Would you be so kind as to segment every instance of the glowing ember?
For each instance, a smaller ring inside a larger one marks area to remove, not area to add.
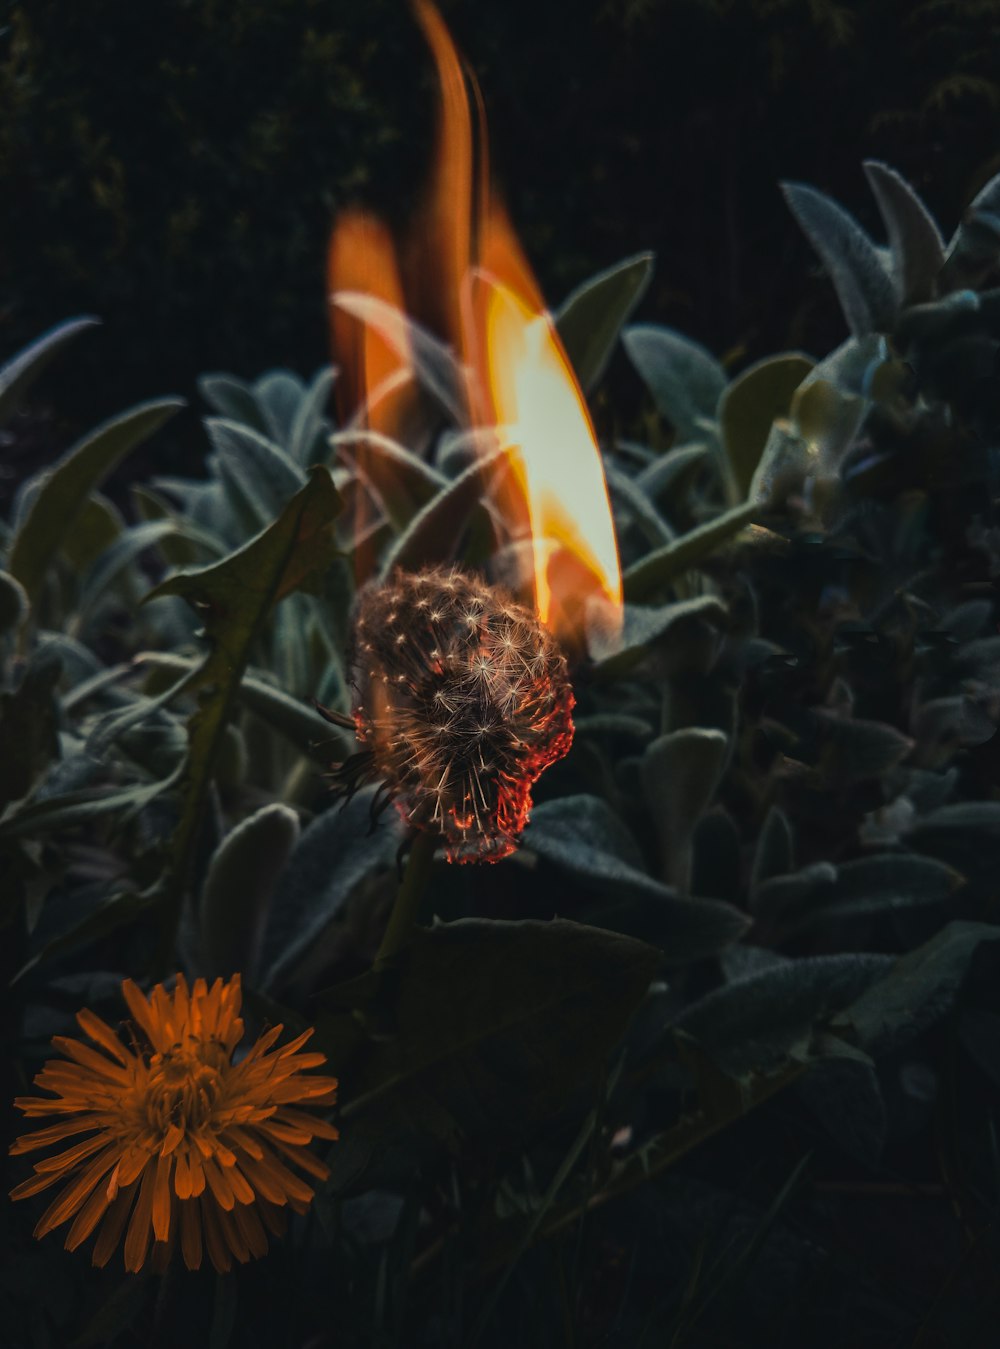
[[[356,625],[355,680],[358,696],[354,715],[358,737],[371,754],[374,771],[382,777],[404,820],[411,826],[443,835],[449,862],[497,861],[514,851],[531,809],[531,787],[546,767],[566,754],[572,742],[574,701],[564,657],[546,628],[504,591],[457,570],[430,569],[416,574],[399,574],[389,583],[363,592]]]

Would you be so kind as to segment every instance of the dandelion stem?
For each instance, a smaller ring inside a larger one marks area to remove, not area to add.
[[[429,878],[438,837],[435,833],[420,831],[414,836],[401,883],[374,964],[375,971],[385,970],[394,964],[410,936]]]

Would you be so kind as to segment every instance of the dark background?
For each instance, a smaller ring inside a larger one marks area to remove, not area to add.
[[[46,380],[46,394],[70,426],[111,414],[132,400],[174,391],[190,396],[197,373],[223,368],[249,378],[276,364],[309,373],[328,357],[323,297],[324,246],[336,208],[355,200],[376,206],[400,228],[419,200],[433,139],[434,88],[431,60],[404,0],[92,0],[13,3],[0,4],[0,319],[3,353],[11,354],[55,321],[87,311],[105,322]],[[825,352],[845,335],[836,305],[777,190],[780,178],[804,179],[834,194],[873,226],[875,213],[859,167],[863,156],[884,158],[911,179],[949,234],[969,197],[1000,165],[1000,4],[805,0],[510,0],[490,5],[444,0],[445,20],[479,76],[488,108],[495,171],[551,304],[597,269],[641,249],[655,249],[659,266],[641,317],[678,326],[738,364],[787,345]],[[622,368],[611,377],[639,397]]]

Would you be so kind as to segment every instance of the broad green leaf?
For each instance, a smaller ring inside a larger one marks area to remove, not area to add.
[[[22,584],[30,599],[34,599],[47,569],[84,506],[89,495],[130,450],[151,435],[185,404],[179,399],[166,399],[143,404],[99,427],[58,462],[44,482],[26,518],[15,534],[8,560],[8,569]]]
[[[641,253],[627,259],[587,280],[567,297],[555,317],[555,326],[584,393],[593,389],[603,375],[622,327],[647,291],[653,273],[654,257],[653,253]]]
[[[288,449],[293,459],[304,468],[309,468],[314,461],[326,462],[328,457],[327,447],[322,440],[324,428],[327,424],[326,413],[336,372],[332,367],[326,366],[318,372],[301,399],[291,427]]]
[[[623,586],[626,599],[635,602],[642,601],[668,585],[689,570],[698,567],[720,547],[729,541],[751,522],[760,509],[756,502],[751,501],[734,508],[697,527],[627,568],[623,574]]]
[[[632,520],[628,522],[621,520],[623,512],[615,511],[616,519],[619,523],[619,534],[630,522],[643,534],[648,544],[655,548],[668,544],[676,538],[675,532],[660,513],[656,505],[637,482],[610,462],[605,461],[605,478],[612,503],[628,512]]]
[[[684,892],[689,888],[692,834],[697,821],[710,805],[725,769],[729,751],[728,736],[716,729],[689,727],[660,736],[648,747],[641,763],[642,780],[648,807],[655,823],[664,879]]]
[[[312,705],[303,702],[278,687],[250,674],[245,674],[239,686],[238,697],[241,705],[258,716],[269,726],[281,734],[304,754],[327,767],[347,756],[352,743],[347,733],[323,721]],[[136,667],[173,672],[180,676],[193,674],[198,665],[198,660],[160,652],[142,652],[134,658]]]
[[[18,970],[11,982],[16,983],[34,968],[58,955],[73,950],[104,937],[124,926],[133,922],[150,908],[150,901],[147,897],[131,893],[121,893],[110,897],[85,917],[66,931],[51,939]]]
[[[601,622],[599,610],[592,615],[589,608],[587,638],[589,654],[595,663],[593,674],[605,678],[619,678],[669,638],[677,627],[692,623],[705,622],[715,627],[722,627],[728,611],[722,601],[715,596],[704,595],[653,608],[627,604],[623,608],[621,633],[616,633]]]
[[[248,426],[266,436],[268,430],[267,423],[251,388],[243,381],[233,376],[219,373],[202,375],[197,382],[197,387],[204,400],[220,415]]]
[[[491,455],[466,470],[435,496],[413,519],[388,552],[381,566],[381,577],[386,577],[396,568],[414,570],[430,563],[439,563],[450,559],[460,538],[480,504],[489,474],[503,467],[506,462],[506,450],[498,449]]]
[[[392,305],[374,296],[351,291],[341,291],[330,296],[330,303],[376,331],[407,366],[411,365],[418,382],[431,393],[455,421],[460,423],[465,420],[463,385],[461,369],[452,351],[443,343]]]
[[[267,422],[269,437],[286,452],[290,452],[292,427],[305,394],[305,387],[302,378],[291,371],[279,369],[265,373],[254,383],[253,390],[257,402]]]
[[[683,1010],[673,1022],[673,1027],[693,1037],[728,1075],[738,1078],[750,1073],[773,1071],[790,1057],[807,1058],[816,1025],[852,1003],[889,971],[893,964],[892,956],[852,954],[801,958],[734,980],[710,993]]]
[[[723,391],[719,406],[719,421],[724,447],[740,498],[747,496],[774,421],[787,416],[791,406],[793,393],[813,367],[814,361],[799,353],[788,353],[767,358],[749,367]]]
[[[168,519],[138,525],[129,529],[106,549],[96,561],[85,578],[77,606],[76,621],[78,629],[82,629],[107,591],[145,550],[159,543],[175,532],[175,524]]]
[[[952,921],[922,946],[900,958],[886,975],[862,992],[844,1009],[831,1028],[874,1056],[895,1050],[908,1042],[951,1010],[959,995],[974,957],[980,948],[1000,940],[1000,928],[990,924],[967,921]],[[995,947],[991,953],[995,979],[997,952]]]
[[[334,806],[316,818],[303,834],[276,885],[262,944],[262,988],[277,991],[308,974],[317,975],[331,954],[324,943],[325,935],[355,894],[370,883],[377,874],[388,872],[403,838],[402,825],[395,810],[383,814],[376,823],[371,816],[374,788],[363,788],[348,803]]]
[[[415,931],[401,962],[391,1007],[395,1034],[372,1042],[349,1072],[345,1068],[345,1117],[351,1128],[383,1135],[429,1130],[445,1142],[521,1136],[534,1124],[556,1114],[576,1088],[595,1081],[601,1067],[619,1041],[659,965],[660,952],[630,938],[563,920],[510,922],[466,919]]]
[[[272,520],[305,481],[305,474],[280,446],[252,429],[237,422],[219,418],[205,418],[204,426],[220,461],[227,468],[227,482],[239,482],[241,497],[251,502],[258,528]]]
[[[102,493],[94,492],[89,496],[78,515],[73,529],[66,536],[59,550],[73,570],[80,571],[92,564],[101,553],[111,546],[125,528],[125,521],[120,511]]]
[[[11,692],[0,692],[0,812],[10,803],[25,796],[50,762],[60,755],[55,689],[62,672],[62,663],[52,646],[44,645],[36,649],[26,667],[17,688]]]
[[[23,587],[15,578],[5,571],[0,571],[0,635],[17,627],[28,610],[28,599]]]
[[[342,451],[361,479],[373,487],[396,531],[402,530],[420,510],[448,485],[448,479],[398,442],[375,431],[362,429],[335,433],[331,438],[331,444]]]
[[[966,209],[961,223],[947,246],[945,264],[941,277],[941,286],[944,291],[977,285],[993,268],[1000,253],[1000,172],[986,183]]]
[[[780,185],[790,209],[828,270],[849,327],[855,336],[860,338],[870,333],[891,331],[896,307],[892,283],[876,247],[855,219],[828,196],[807,185],[785,182]]]
[[[596,925],[624,931],[661,946],[666,964],[679,965],[717,954],[741,938],[749,924],[745,916],[728,903],[702,898],[689,899],[651,877],[642,867],[642,855],[627,828],[601,798],[579,795],[541,803],[532,811],[532,820],[524,834],[524,846],[574,879],[597,899],[596,906],[588,906],[587,919]]]
[[[91,317],[82,317],[59,324],[22,351],[0,370],[0,425],[6,422],[16,409],[19,401],[53,358],[66,345],[82,332],[99,325],[99,320]]]
[[[299,837],[299,823],[297,813],[279,802],[260,808],[228,833],[210,859],[198,907],[198,918],[206,976],[230,977],[235,971],[244,971],[248,979],[253,979],[266,919],[275,884]]]
[[[637,371],[652,394],[659,412],[675,427],[678,442],[697,438],[702,420],[714,420],[719,400],[726,385],[726,375],[722,366],[704,347],[672,329],[651,325],[636,325],[625,330],[622,337],[625,349]]]
[[[182,788],[183,803],[179,823],[171,844],[171,862],[167,880],[162,958],[166,958],[185,890],[208,789],[249,655],[275,604],[322,573],[334,559],[333,523],[342,504],[328,469],[314,467],[305,486],[291,499],[276,520],[254,539],[222,561],[195,571],[178,573],[157,586],[147,598],[176,594],[187,600],[203,618],[211,650],[193,680],[202,690],[199,705],[188,724],[189,752]]]
[[[911,185],[895,171],[879,161],[867,160],[863,166],[888,234],[893,260],[893,278],[897,301],[901,306],[930,300],[934,295],[945,258],[943,241],[936,223]]]

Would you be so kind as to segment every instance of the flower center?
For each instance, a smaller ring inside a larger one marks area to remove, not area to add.
[[[191,1040],[187,1043],[176,1043],[170,1050],[153,1055],[149,1063],[149,1073],[145,1094],[145,1112],[149,1127],[163,1133],[171,1124],[185,1131],[196,1130],[214,1114],[224,1087],[224,1074],[229,1062],[229,1057],[223,1045],[217,1040]]]

